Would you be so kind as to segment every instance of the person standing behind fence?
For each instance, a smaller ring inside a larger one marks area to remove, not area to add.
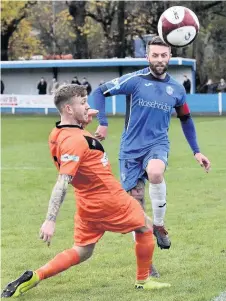
[[[58,89],[59,85],[59,84],[56,79],[57,78],[53,78],[51,82],[48,87],[48,93],[50,94],[54,94],[57,89]]]
[[[91,84],[87,81],[86,77],[83,77],[82,81],[82,85],[86,86],[88,96],[91,92],[92,90]]]
[[[81,85],[81,84],[78,79],[77,76],[74,76],[71,82],[71,84],[74,84]]]
[[[4,94],[4,91],[5,87],[3,81],[1,79],[1,94]]]
[[[187,75],[184,75],[184,80],[183,85],[185,89],[186,93],[186,94],[190,94],[191,92],[191,83],[190,79],[188,79]]]
[[[41,79],[37,86],[38,92],[38,94],[43,95],[47,94],[47,83],[43,77],[41,77]]]
[[[217,91],[219,92],[223,92],[222,93],[226,92],[226,83],[224,79],[222,78],[221,77],[220,82],[217,87]]]
[[[206,84],[203,85],[200,90],[201,93],[212,94],[216,93],[216,89],[217,87],[215,83],[213,83],[212,79],[208,79],[208,82],[207,80]]]

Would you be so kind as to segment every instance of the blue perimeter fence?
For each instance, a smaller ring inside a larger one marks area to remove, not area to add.
[[[220,93],[218,94],[193,94],[187,95],[187,101],[190,108],[192,114],[197,115],[226,115],[226,93]],[[32,108],[31,106],[27,107],[13,107],[9,106],[9,107],[3,106],[5,107],[1,107],[1,113],[16,114],[46,114],[44,115],[52,114],[56,114],[57,110],[54,108],[48,108],[36,107]],[[125,115],[126,107],[126,101],[124,95],[118,95],[116,96],[108,97],[106,100],[106,113],[109,115]],[[89,97],[89,103],[92,109],[94,106],[93,99],[91,94]]]

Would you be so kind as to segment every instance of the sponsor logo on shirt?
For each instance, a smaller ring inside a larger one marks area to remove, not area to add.
[[[104,154],[102,158],[101,157],[101,161],[104,167],[108,165],[108,158],[106,153],[104,151]]]
[[[80,158],[78,157],[80,156],[66,154],[62,154],[64,155],[61,155],[61,161],[63,162],[67,162],[71,161],[78,162]]]
[[[96,142],[93,138],[92,142],[92,146],[96,147]]]
[[[154,101],[147,101],[143,99],[139,99],[138,102],[139,106],[144,107],[149,107],[162,110],[166,113],[171,111],[171,106],[170,106],[166,103]]]
[[[153,83],[147,83],[144,85],[148,87],[149,86],[153,86]]]

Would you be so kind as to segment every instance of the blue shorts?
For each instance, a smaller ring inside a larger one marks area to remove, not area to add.
[[[137,185],[138,179],[140,179],[144,181],[144,183],[147,178],[146,168],[148,164],[148,162],[152,159],[158,159],[162,160],[165,164],[165,166],[167,166],[168,156],[168,149],[163,146],[154,146],[151,150],[144,155],[140,157],[133,159],[121,159],[119,160],[120,168],[120,179],[122,186],[124,190],[128,191],[135,187]]]

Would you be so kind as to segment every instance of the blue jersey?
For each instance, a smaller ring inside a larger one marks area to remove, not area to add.
[[[169,149],[168,130],[173,108],[182,106],[185,102],[186,93],[184,87],[173,79],[168,73],[164,79],[157,79],[150,73],[150,69],[148,66],[147,68],[122,76],[106,83],[100,87],[104,96],[109,96],[122,94],[127,96],[127,104],[125,126],[121,139],[120,154],[121,159],[137,158],[149,151],[154,146],[161,145]],[[103,116],[102,111],[99,116]]]

